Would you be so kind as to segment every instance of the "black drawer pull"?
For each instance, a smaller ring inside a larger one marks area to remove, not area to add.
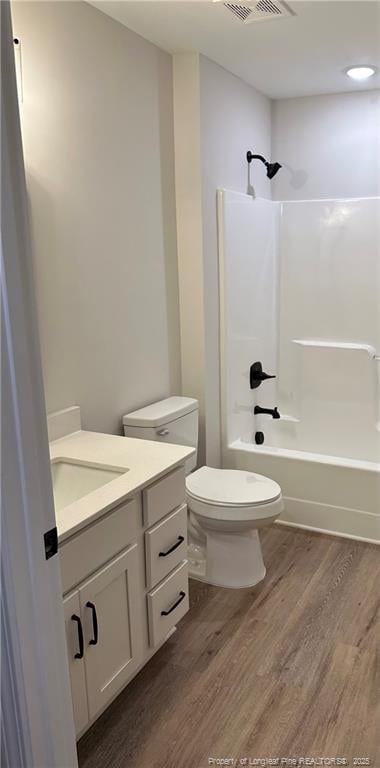
[[[84,655],[84,645],[83,632],[82,625],[80,617],[75,614],[71,616],[72,621],[78,622],[77,623],[79,650],[74,657],[76,659],[82,659]]]
[[[88,601],[86,604],[87,607],[91,609],[92,613],[93,631],[93,637],[89,642],[90,645],[96,645],[98,642],[98,625],[96,608],[93,602]]]
[[[165,611],[161,611],[161,616],[166,616],[170,614],[183,600],[185,598],[186,594],[184,591],[180,591],[179,595],[180,595],[178,599],[169,610]]]
[[[178,537],[177,542],[165,552],[159,552],[159,557],[165,557],[170,554],[181,545],[181,543],[185,540],[183,536],[181,535],[179,536]]]

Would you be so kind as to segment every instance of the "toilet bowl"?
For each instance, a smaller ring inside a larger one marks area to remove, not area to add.
[[[251,587],[260,582],[266,573],[261,550],[258,529],[270,524],[279,516],[283,509],[283,503],[280,486],[273,480],[254,473],[237,470],[217,469],[204,466],[187,477],[186,484],[186,492],[189,515],[189,572],[194,577],[215,585],[234,588]]]
[[[236,588],[252,587],[264,578],[265,572],[258,530],[274,521],[284,509],[280,486],[275,481],[255,473],[229,469],[217,469],[205,466],[194,471],[196,464],[196,453],[186,464],[186,491],[188,510],[188,543],[189,572],[192,577],[220,586]],[[170,397],[125,415],[123,419],[124,432],[127,436],[198,447],[198,401],[192,398],[180,397]]]

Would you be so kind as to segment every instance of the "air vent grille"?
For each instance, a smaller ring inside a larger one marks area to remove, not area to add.
[[[225,7],[241,20],[245,22],[252,13],[252,9],[243,5],[240,5],[232,3],[224,3]]]
[[[256,10],[260,11],[267,14],[283,15],[280,7],[270,0],[259,0],[256,5]]]
[[[236,17],[242,24],[249,24],[254,22],[294,15],[294,12],[281,0],[262,0],[252,1],[248,0],[248,2],[225,2],[224,7]]]

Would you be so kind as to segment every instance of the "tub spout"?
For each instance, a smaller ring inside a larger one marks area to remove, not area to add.
[[[274,409],[263,408],[257,405],[256,405],[254,409],[254,413],[255,415],[264,414],[271,415],[273,419],[280,419],[281,417],[277,407],[273,408]]]

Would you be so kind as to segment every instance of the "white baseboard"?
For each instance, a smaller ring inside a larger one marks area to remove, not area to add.
[[[307,529],[322,533],[373,543],[380,544],[380,515],[369,512],[348,508],[323,504],[295,498],[284,497],[285,509],[277,522],[280,524]]]
[[[48,433],[49,442],[51,442],[74,432],[81,430],[81,421],[80,406],[72,406],[65,409],[47,415]]]

